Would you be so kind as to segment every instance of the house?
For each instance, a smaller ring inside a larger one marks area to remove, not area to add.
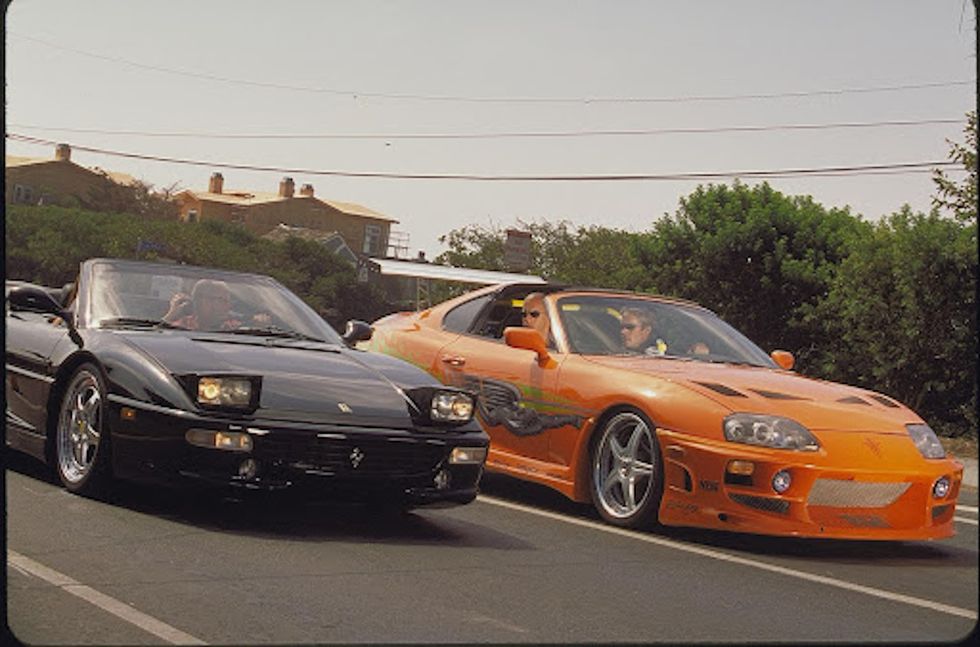
[[[317,242],[323,245],[327,250],[341,258],[353,266],[358,266],[359,256],[353,252],[339,233],[335,231],[325,231],[299,227],[294,227],[282,223],[261,237],[279,242],[291,237],[296,237]]]
[[[296,194],[293,178],[283,177],[276,194],[225,189],[222,173],[212,173],[207,191],[184,190],[175,196],[179,206],[180,220],[192,222],[214,219],[239,224],[259,236],[267,234],[281,224],[327,232],[336,232],[356,252],[369,256],[383,256],[387,251],[391,225],[398,221],[359,205],[315,197],[312,184],[304,184]]]
[[[53,158],[36,158],[5,155],[5,204],[57,204],[67,206],[91,206],[94,197],[114,184],[125,187],[134,185],[138,182],[130,175],[105,171],[97,167],[86,168],[71,161],[71,147],[67,144],[57,144]]]

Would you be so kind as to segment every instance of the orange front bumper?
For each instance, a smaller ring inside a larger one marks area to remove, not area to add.
[[[950,459],[922,461],[915,467],[841,464],[808,453],[771,450],[727,442],[716,442],[676,432],[657,430],[664,457],[664,493],[659,512],[660,523],[670,526],[691,526],[769,535],[870,540],[924,540],[953,536],[953,518],[963,472],[962,464]],[[771,486],[773,476],[780,470],[788,470],[793,482],[783,494],[777,494]],[[725,471],[730,462],[737,459],[753,463],[752,475],[731,475]],[[948,493],[940,499],[933,497],[933,484],[944,475],[951,481]]]

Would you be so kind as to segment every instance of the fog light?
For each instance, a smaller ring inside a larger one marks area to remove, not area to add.
[[[449,459],[450,464],[482,464],[486,458],[487,450],[485,447],[456,447],[451,452]]]
[[[448,488],[450,481],[450,473],[445,469],[440,469],[436,474],[434,478],[434,483],[436,488],[440,490]]]
[[[742,475],[752,475],[754,471],[754,463],[750,461],[737,460],[733,460],[728,463],[726,470],[728,473]]]
[[[948,477],[945,476],[941,477],[935,482],[932,490],[934,498],[941,499],[945,498],[948,494],[950,489],[950,481]]]
[[[252,479],[256,476],[258,469],[257,463],[253,458],[248,458],[243,460],[239,467],[238,472],[240,476],[246,479]]]
[[[775,474],[772,480],[772,487],[776,493],[781,494],[787,491],[790,486],[792,481],[790,473],[784,469]]]

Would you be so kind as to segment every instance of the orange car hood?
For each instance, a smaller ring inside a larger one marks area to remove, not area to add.
[[[905,424],[919,421],[919,417],[900,404],[873,392],[841,384],[809,378],[792,372],[758,367],[646,357],[604,357],[590,356],[589,360],[604,366],[658,377],[684,386],[734,411],[771,414],[791,418],[814,430],[827,430],[906,434]]]

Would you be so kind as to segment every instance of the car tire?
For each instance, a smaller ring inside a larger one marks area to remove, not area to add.
[[[86,363],[77,368],[67,383],[59,408],[54,435],[54,464],[60,480],[64,487],[71,492],[85,496],[98,497],[106,494],[111,477],[109,462],[109,436],[105,422],[107,412],[106,391],[100,369],[92,364]]]
[[[611,416],[600,428],[592,450],[590,470],[590,490],[594,506],[604,520],[613,525],[626,528],[635,528],[655,524],[663,490],[663,465],[654,425],[640,413],[633,411],[621,411]]]

